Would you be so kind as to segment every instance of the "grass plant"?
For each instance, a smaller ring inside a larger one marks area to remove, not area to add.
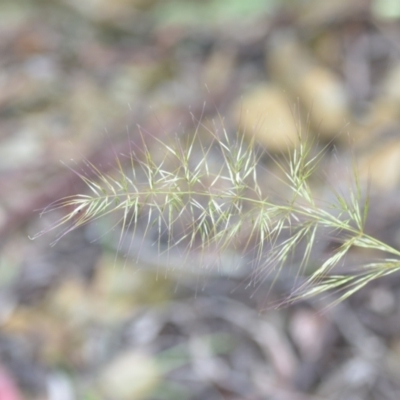
[[[110,215],[118,216],[116,222],[120,243],[130,234],[132,241],[139,223],[145,218],[145,233],[151,229],[157,231],[158,252],[169,251],[175,247],[183,247],[188,255],[192,250],[206,252],[212,248],[221,251],[232,246],[240,246],[243,252],[252,252],[258,266],[250,272],[255,285],[268,277],[276,279],[290,260],[295,260],[298,277],[303,277],[286,302],[291,302],[332,291],[337,291],[336,301],[341,301],[376,279],[400,270],[400,251],[367,234],[365,228],[369,205],[368,196],[364,196],[355,166],[353,188],[345,195],[332,189],[334,200],[328,204],[315,198],[310,181],[325,153],[323,149],[316,153],[314,141],[300,134],[299,145],[285,156],[274,158],[286,187],[287,198],[283,199],[273,193],[266,193],[259,185],[260,160],[265,154],[256,148],[254,141],[246,142],[244,136],[230,137],[224,126],[208,128],[205,123],[196,122],[196,131],[189,139],[176,136],[171,143],[164,143],[156,139],[158,147],[163,149],[163,157],[155,157],[145,141],[146,134],[139,128],[143,144],[140,149],[131,148],[128,153],[116,156],[116,170],[109,174],[104,174],[93,164],[86,162],[86,166],[96,173],[97,180],[88,179],[84,172],[75,171],[87,185],[88,193],[74,195],[60,200],[48,206],[42,213],[63,209],[65,213],[51,228],[38,233],[35,237],[57,228],[63,229],[54,243],[78,227]],[[381,253],[381,258],[363,264],[343,273],[338,272],[348,253],[355,248],[371,249]],[[321,231],[329,232],[338,244],[310,271],[308,267]],[[202,142],[200,130],[206,130],[212,139],[207,145]],[[212,155],[215,151],[224,162],[216,167]],[[130,168],[126,167],[123,159],[129,160]]]

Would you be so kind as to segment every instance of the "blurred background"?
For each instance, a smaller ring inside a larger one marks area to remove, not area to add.
[[[165,268],[146,237],[139,242],[140,254],[121,254],[109,226],[98,224],[74,231],[52,246],[53,231],[31,242],[28,237],[51,226],[61,214],[39,217],[40,211],[58,198],[85,192],[85,187],[71,168],[81,172],[86,158],[105,174],[115,168],[115,155],[140,144],[139,124],[147,137],[149,150],[157,157],[160,147],[155,140],[192,136],[199,121],[222,121],[232,138],[239,130],[277,158],[296,142],[298,130],[305,130],[331,149],[322,162],[325,179],[320,182],[319,194],[327,200],[329,184],[344,191],[353,172],[352,157],[356,157],[360,176],[370,183],[371,206],[367,231],[399,249],[400,245],[400,2],[393,0],[147,0],[0,0],[0,400],[93,400],[188,399],[214,400],[400,399],[400,281],[398,275],[373,283],[341,305],[329,309],[323,300],[311,300],[278,310],[265,307],[269,300],[285,296],[287,273],[271,289],[268,281],[256,287],[246,285],[246,276],[234,269],[235,250],[219,256],[223,269],[205,271],[193,257],[189,274],[182,258],[173,259],[174,268]],[[260,185],[278,187],[265,176]],[[263,158],[266,169],[275,166]]]

